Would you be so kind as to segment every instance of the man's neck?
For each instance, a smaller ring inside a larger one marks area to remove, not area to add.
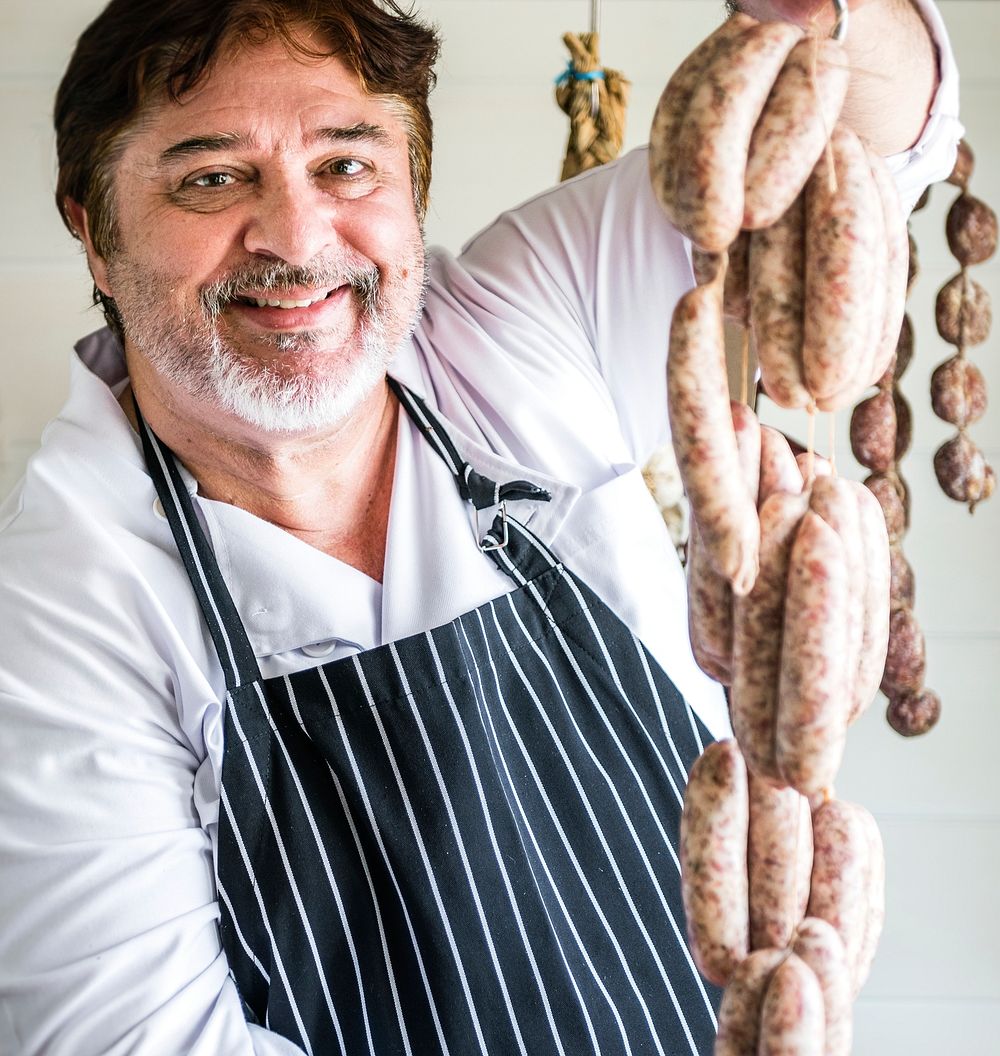
[[[356,568],[377,581],[382,581],[395,460],[398,402],[384,380],[344,422],[324,433],[307,437],[253,432],[220,412],[209,421],[157,397],[154,384],[146,385],[136,380],[139,401],[148,424],[198,481],[200,495],[238,506]],[[136,426],[132,389],[128,386],[119,399],[127,415]]]

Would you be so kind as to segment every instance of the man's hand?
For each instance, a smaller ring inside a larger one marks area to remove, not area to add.
[[[937,59],[929,31],[912,0],[849,0],[850,20],[845,44],[853,73],[841,117],[877,152],[883,156],[901,152],[914,144],[922,133],[938,83]],[[828,33],[837,21],[833,0],[730,0],[729,6],[761,21],[787,20]]]

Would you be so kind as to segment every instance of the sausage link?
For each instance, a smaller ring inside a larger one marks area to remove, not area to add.
[[[752,949],[787,946],[806,912],[812,863],[812,828],[808,801],[791,788],[778,789],[749,772],[749,827],[747,861],[749,882],[750,944]]]
[[[843,660],[847,642],[845,614],[848,592],[848,576],[844,548],[836,532],[814,513],[805,513],[791,550],[783,629],[775,741],[777,766],[786,782],[806,796],[832,785],[842,757],[846,735],[848,705],[845,698],[846,680]]]
[[[750,768],[756,774],[778,784],[783,784],[775,757],[775,731],[788,571],[792,545],[802,517],[808,507],[808,495],[778,492],[766,500],[760,512],[761,550],[760,571],[751,593],[735,600],[734,609],[732,684],[730,702],[733,730]]]
[[[802,489],[802,477],[788,442],[778,430],[768,426],[761,426],[761,452],[760,477],[757,502],[759,510],[768,498],[776,492],[800,493]]]
[[[906,221],[895,183],[883,159],[868,148],[868,156],[882,208],[887,255],[885,306],[881,329],[870,373],[865,380],[866,386],[875,384],[888,368],[893,358],[902,327],[908,283],[909,257],[909,240]]]
[[[867,591],[864,542],[862,538],[859,505],[853,484],[842,477],[817,477],[811,489],[810,509],[835,531],[843,544],[848,578],[848,592],[844,614],[847,637],[846,649],[841,661],[847,675],[846,683],[850,715],[861,708],[861,686],[857,676],[864,639],[865,601]]]
[[[738,449],[730,408],[721,307],[721,283],[717,280],[686,292],[677,303],[671,324],[667,377],[669,419],[678,466],[705,549],[717,571],[729,580],[736,594],[746,594],[752,586],[757,572],[759,530],[755,505],[742,478]]]
[[[747,162],[743,227],[751,230],[768,227],[777,221],[799,194],[822,153],[839,116],[846,94],[850,73],[848,58],[843,47],[832,39],[807,38],[797,43],[790,53],[776,81],[752,135]]]
[[[732,679],[733,615],[733,595],[729,582],[715,570],[704,550],[696,520],[692,517],[687,548],[687,575],[689,634],[693,655],[700,668],[711,678],[728,686]]]
[[[820,477],[832,476],[833,468],[828,459],[813,453],[811,461],[811,473],[810,469],[810,457],[808,452],[802,452],[795,456],[804,486],[810,489],[814,480]]]
[[[716,985],[726,985],[737,965],[747,956],[749,943],[748,898],[746,859],[749,808],[746,766],[734,739],[711,743],[693,765],[685,793],[681,823],[680,848],[683,899],[689,944],[693,956],[704,977]]]
[[[885,519],[878,498],[863,484],[851,482],[859,510],[859,524],[864,556],[864,606],[863,633],[857,675],[857,691],[853,699],[849,722],[855,721],[870,705],[878,690],[885,666],[889,637],[891,581],[891,554]]]
[[[761,373],[761,383],[768,395],[781,407],[791,409],[807,406],[811,398],[805,383],[802,361],[805,293],[805,254],[804,199],[801,195],[772,227],[751,233],[749,256],[749,302],[750,324]]]
[[[852,991],[857,990],[857,968],[861,951],[864,944],[869,912],[867,883],[869,872],[869,833],[854,804],[832,799],[819,806],[813,813],[814,853],[808,916],[821,918],[836,929],[844,945],[847,965],[851,973]]]
[[[824,1048],[825,1018],[822,992],[818,981],[812,971],[794,952],[776,969],[769,982],[762,1007],[759,1049],[759,1056],[823,1056]]]
[[[852,981],[843,944],[836,930],[824,920],[811,916],[801,923],[791,945],[793,951],[813,972],[819,982],[824,1001],[825,1035],[824,1056],[850,1056],[852,1035]]]
[[[692,96],[706,69],[713,59],[726,53],[740,35],[755,23],[749,16],[737,14],[725,22],[688,55],[670,79],[661,96],[655,112],[649,139],[650,147],[649,157],[651,184],[657,198],[669,218],[676,224],[674,202],[675,196],[678,140]]]
[[[838,189],[831,190],[825,158],[820,161],[810,177],[805,190],[806,268],[803,365],[807,388],[815,401],[837,398],[841,407],[852,400],[851,381],[857,378],[871,332],[871,298],[882,206],[863,145],[855,134],[843,124],[836,125],[831,141]]]
[[[724,992],[718,1013],[718,1035],[715,1043],[714,1056],[757,1056],[759,1041],[761,1011],[767,987],[773,973],[786,957],[784,949],[761,949],[752,953],[738,966]]]
[[[709,252],[722,252],[737,238],[743,221],[745,171],[750,138],[774,82],[792,47],[802,37],[802,31],[791,23],[778,21],[754,24],[740,36],[738,45],[713,58],[693,92],[676,148],[678,156],[675,195],[676,225],[694,244]]]
[[[867,876],[867,910],[863,939],[861,943],[855,968],[854,997],[860,991],[868,977],[882,931],[885,917],[885,858],[882,838],[874,818],[866,809],[857,805],[856,810],[864,828],[868,843]]]

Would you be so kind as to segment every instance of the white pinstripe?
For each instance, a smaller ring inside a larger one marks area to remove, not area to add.
[[[495,833],[491,815],[466,729],[445,676],[436,645],[430,632],[424,632],[436,668],[441,686],[445,694],[463,745],[476,788],[482,814],[498,868],[503,879],[509,902],[539,993],[556,1046],[561,1056],[565,1054],[545,988],[539,970]],[[558,937],[553,928],[553,934],[577,994],[582,1013],[590,1025],[585,1006],[562,950]],[[480,700],[486,704],[478,669],[473,665],[480,688]],[[543,899],[542,906],[549,915]]]
[[[262,921],[269,937],[272,954],[294,1018],[307,1053],[312,1056],[312,1048],[293,993],[267,914],[256,878],[238,826],[231,808],[225,786],[221,786],[220,792],[222,805],[228,817],[257,902]]]
[[[406,1056],[412,1056],[412,1050],[398,992],[398,987],[393,969],[383,920],[370,869],[351,810],[339,778],[328,761],[327,769],[338,795],[344,815],[348,823],[369,889],[380,937],[385,965]],[[324,671],[320,666],[318,673],[325,688],[332,711],[337,714],[336,704]]]
[[[318,949],[292,869],[270,800],[264,788],[262,780],[239,719],[238,710],[233,705],[230,697],[230,712],[261,798],[262,805],[270,824],[290,888],[304,928],[326,1004],[335,1029],[342,1053],[347,1053],[339,1020],[332,999]],[[263,705],[263,697],[259,682],[254,687]]]
[[[284,742],[272,718],[258,684],[257,689],[263,712],[280,747],[293,780],[304,812],[306,816],[334,899],[353,963],[370,1056],[376,1056],[371,1031],[365,994],[357,951],[339,888],[337,884],[311,808]],[[303,727],[302,719],[289,678],[285,676],[283,680],[296,718]]]
[[[521,1056],[527,1056],[527,1052],[510,996],[506,980],[500,965],[493,936],[484,912],[480,895],[468,857],[451,798],[435,753],[419,710],[416,706],[410,687],[395,646],[391,644],[389,648],[409,703],[410,709],[419,731],[446,810],[493,965]],[[426,635],[439,670],[440,684],[453,711],[455,703],[442,670],[432,638],[428,631]]]
[[[217,885],[217,890],[229,913],[233,928],[244,951],[263,977],[266,983],[270,986],[270,977],[256,956],[250,948],[240,928],[235,911],[229,896],[220,881]]]
[[[382,855],[385,865],[397,894],[414,950],[432,1017],[442,1050],[446,1054],[450,1052],[444,1034],[423,959],[403,893],[384,842],[345,726],[323,670],[319,668],[319,672],[327,692],[342,741],[377,844]],[[356,668],[360,667],[356,654],[353,658]]]
[[[433,895],[460,979],[463,992],[483,1056],[488,1056],[477,1009],[469,985],[464,965],[454,937],[451,922],[443,903],[438,884],[405,784],[368,682],[360,664],[355,656],[354,665],[394,776]],[[389,648],[398,663],[394,644]]]
[[[626,1052],[631,1056],[631,1047],[621,1016],[592,960],[560,893],[529,822],[512,778],[507,761],[503,753],[499,751],[499,757],[518,811],[536,854],[566,922],[594,980],[605,999],[617,1023]],[[480,611],[476,610],[474,614],[479,622],[490,666],[493,673],[498,704],[506,711],[498,674],[487,639],[485,628]],[[494,742],[499,746],[491,711],[487,705],[486,712]],[[491,601],[489,608],[492,613],[495,606]],[[471,645],[465,637],[471,654]]]

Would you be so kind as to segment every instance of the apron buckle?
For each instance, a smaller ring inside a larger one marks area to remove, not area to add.
[[[502,533],[502,538],[498,541],[487,533],[479,543],[480,548],[483,553],[501,550],[506,548],[509,542],[509,534],[506,501],[499,502],[499,515],[501,519]]]

